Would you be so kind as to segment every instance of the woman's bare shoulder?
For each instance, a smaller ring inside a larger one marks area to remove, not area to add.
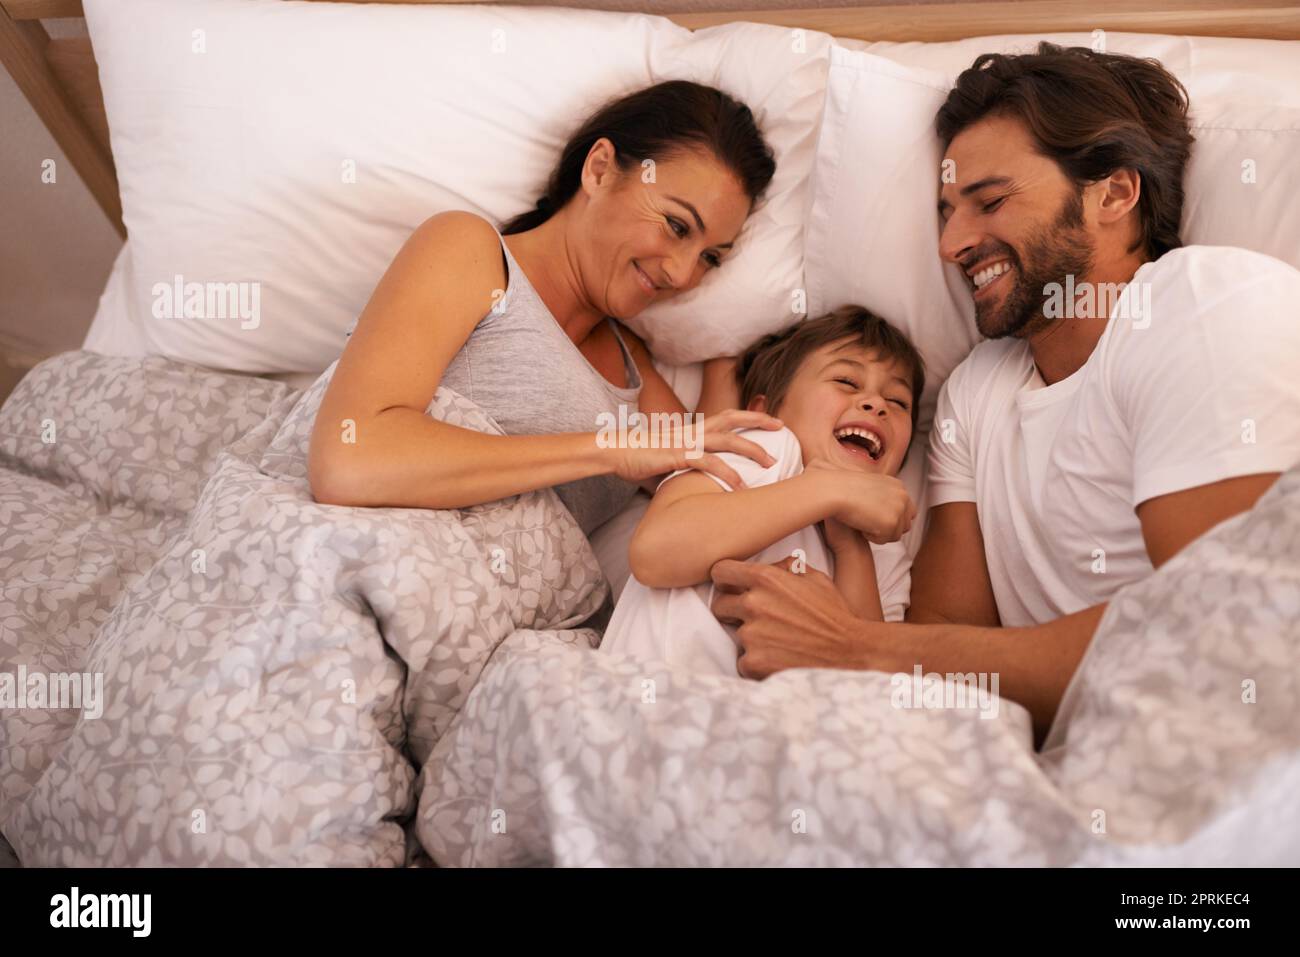
[[[437,283],[445,296],[447,282],[456,290],[486,290],[487,309],[504,293],[507,277],[501,242],[492,224],[478,214],[461,210],[450,210],[435,214],[420,224],[408,239],[398,260],[403,271],[418,283]],[[473,298],[476,303],[480,297],[476,293]]]
[[[459,257],[469,256],[476,258],[487,252],[492,253],[491,262],[500,262],[499,252],[501,244],[495,229],[489,221],[475,213],[463,210],[448,210],[433,215],[420,224],[412,234],[412,240],[443,247],[450,253]]]

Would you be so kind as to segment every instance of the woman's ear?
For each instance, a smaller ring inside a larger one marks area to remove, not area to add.
[[[763,395],[759,395],[751,399],[747,410],[765,413],[768,411],[766,397]]]
[[[618,170],[616,160],[616,150],[611,140],[606,137],[600,137],[592,145],[585,160],[581,178],[584,191],[589,195],[603,185],[612,185],[617,178]]]

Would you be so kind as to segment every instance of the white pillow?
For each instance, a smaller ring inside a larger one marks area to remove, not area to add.
[[[724,89],[750,106],[777,158],[776,172],[763,202],[757,206],[742,230],[731,258],[717,275],[690,292],[648,309],[628,324],[650,344],[656,356],[676,365],[740,352],[762,336],[802,319],[805,239],[804,226],[812,170],[825,97],[828,57],[834,42],[828,34],[738,22],[697,31],[687,45],[682,77]]]
[[[950,85],[945,76],[903,66],[870,54],[854,52],[837,46],[832,50],[825,112],[817,156],[805,257],[809,315],[817,316],[849,302],[872,310],[907,333],[925,361],[928,381],[920,405],[921,431],[927,430],[940,384],[978,341],[970,298],[961,271],[938,260],[935,181],[940,163],[932,120]]]
[[[978,339],[971,298],[957,267],[945,266],[938,257],[939,223],[936,207],[941,150],[933,119],[958,74],[982,52],[1031,52],[1042,39],[1066,45],[1092,45],[1095,37],[1085,34],[977,38],[950,43],[851,43],[839,40],[831,54],[825,114],[816,162],[805,259],[810,311],[815,314],[845,302],[860,302],[910,333],[927,362],[930,373],[921,415],[928,422],[938,387]],[[1117,34],[1104,36],[1107,51],[1156,57],[1188,87],[1196,140],[1185,181],[1183,242],[1244,246],[1300,266],[1300,170],[1294,159],[1300,146],[1300,43]],[[1243,182],[1243,163],[1253,159],[1254,183]]]
[[[545,8],[194,0],[85,0],[85,13],[97,60],[129,237],[86,342],[104,351],[158,353],[209,367],[252,372],[319,372],[340,354],[346,331],[405,239],[418,224],[439,210],[469,208],[498,223],[532,207],[568,133],[604,100],[671,77],[713,83],[750,105],[777,157],[778,176],[743,231],[730,263],[690,295],[657,307],[635,324],[661,358],[679,364],[733,351],[792,320],[790,298],[802,279],[802,223],[830,44],[828,35],[743,23],[692,33],[661,17]],[[155,285],[174,286],[177,275],[187,282],[245,283],[250,311],[257,288],[258,319],[155,318]]]

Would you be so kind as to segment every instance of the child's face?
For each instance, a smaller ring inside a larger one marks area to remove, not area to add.
[[[911,408],[913,400],[907,369],[895,360],[880,361],[877,355],[854,338],[820,347],[804,359],[791,382],[777,414],[800,442],[804,466],[815,460],[864,471],[892,475],[898,473],[912,434]],[[752,405],[765,412],[765,398],[760,397]]]

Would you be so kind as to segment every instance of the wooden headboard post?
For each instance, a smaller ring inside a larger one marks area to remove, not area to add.
[[[915,4],[897,3],[860,7],[722,11],[664,15],[684,27],[695,29],[732,22],[749,21],[813,30],[844,38],[899,41],[943,41],[989,35],[1108,31],[1300,40],[1300,0],[1245,0],[1239,4],[1220,0],[995,0],[991,2]],[[0,0],[0,59],[120,234],[126,236],[97,69],[88,37],[52,39],[40,23],[42,19],[83,18],[82,0]],[[350,0],[356,2],[454,3],[459,0]]]
[[[0,59],[117,231],[125,237],[119,193],[111,152],[98,77],[89,41],[82,37],[54,41],[39,21],[44,18],[83,17],[80,0],[4,0],[0,5]]]

